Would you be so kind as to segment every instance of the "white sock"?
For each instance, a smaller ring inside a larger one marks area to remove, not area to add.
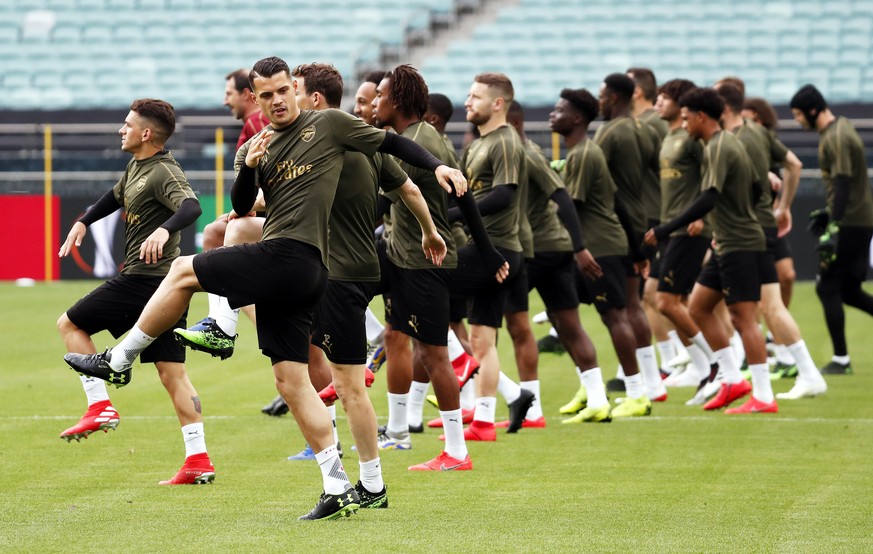
[[[410,387],[407,410],[407,421],[409,426],[418,426],[422,424],[423,414],[423,407],[425,399],[430,383],[425,383],[413,381]]]
[[[90,406],[98,402],[109,400],[108,392],[105,385],[105,381],[92,377],[82,375],[80,377],[87,400],[88,405]]]
[[[495,421],[496,401],[496,397],[478,397],[476,403],[474,417],[474,421],[478,421],[493,424]]]
[[[645,394],[645,387],[642,380],[642,375],[640,373],[630,376],[625,376],[626,397],[630,399],[637,399],[643,397]]]
[[[657,347],[660,358],[660,368],[666,368],[669,361],[674,358],[677,354],[673,341],[669,339],[669,340],[657,342]]]
[[[350,482],[339,457],[336,445],[331,445],[315,455],[317,461],[322,472],[324,492],[328,494],[337,495],[342,493],[351,486]]]
[[[769,376],[769,368],[767,363],[762,364],[750,364],[749,368],[751,372],[753,389],[752,396],[759,401],[766,403],[770,403],[774,401],[774,396]]]
[[[332,423],[334,444],[339,442],[336,420],[336,404],[327,407],[330,415]]]
[[[746,359],[746,355],[740,334],[735,330],[729,341],[731,345],[734,349],[736,358],[740,363]]]
[[[360,479],[362,484],[366,490],[372,493],[376,493],[381,492],[384,488],[384,483],[381,470],[380,459],[378,457],[373,460],[365,462],[359,461],[360,473]]]
[[[585,386],[585,381],[583,377],[583,371],[577,366],[575,369],[578,377],[580,381],[580,385]]]
[[[440,416],[443,423],[443,428],[445,436],[445,444],[444,449],[446,453],[456,459],[463,460],[467,457],[468,452],[464,437],[464,430],[462,420],[461,410],[440,411]]]
[[[832,355],[832,361],[838,363],[845,365],[847,365],[850,363],[850,359],[849,355],[840,356],[836,355]]]
[[[719,366],[719,371],[725,383],[732,384],[739,383],[743,378],[740,372],[740,367],[736,357],[734,349],[730,346],[718,350],[715,354],[716,359]]]
[[[540,400],[540,380],[534,380],[532,381],[521,381],[519,384],[521,388],[534,393],[534,399],[526,415],[525,419],[532,420],[536,420],[543,416]]]
[[[706,354],[695,344],[693,343],[685,347],[692,361],[690,365],[686,367],[686,371],[693,371],[697,373],[698,381],[709,376],[710,370],[710,362]]]
[[[226,297],[220,297],[218,304],[215,310],[210,312],[209,316],[214,319],[221,330],[231,337],[236,336],[237,325],[240,308],[234,309],[230,307]]]
[[[368,342],[372,345],[384,345],[384,326],[368,307],[366,313],[366,333]]]
[[[799,379],[802,379],[809,383],[814,383],[819,382],[822,378],[820,373],[813,360],[803,339],[795,343],[786,347],[793,357],[797,366]]]
[[[209,314],[211,314],[218,310],[218,306],[220,301],[222,297],[219,295],[212,293],[207,293],[208,307]]]
[[[586,389],[588,397],[588,406],[592,408],[598,408],[608,404],[601,371],[601,367],[595,367],[580,373],[580,380]]]
[[[683,343],[676,330],[669,330],[668,334],[675,350],[677,356],[685,349],[685,345]]]
[[[715,362],[715,356],[713,351],[706,340],[702,332],[698,332],[694,337],[690,337],[690,341],[699,348],[705,355],[707,359],[706,368],[708,370],[710,365]]]
[[[551,327],[549,331],[549,335],[553,336],[551,337],[559,338],[558,334],[554,327]]]
[[[111,359],[109,366],[114,370],[119,370],[124,366],[132,363],[139,355],[144,350],[157,338],[146,335],[135,325],[122,340],[120,343],[111,350]]]
[[[616,374],[616,378],[620,380],[625,380],[626,378],[623,368],[621,364],[619,364],[617,368]]]
[[[796,363],[796,359],[794,357],[791,353],[786,345],[777,343],[775,346],[775,355],[777,362],[788,365],[793,365]]]
[[[447,335],[447,340],[448,356],[450,361],[454,362],[458,357],[462,356],[465,352],[459,340],[453,330],[449,329]]]
[[[647,391],[653,393],[660,392],[663,388],[662,381],[658,367],[655,350],[654,346],[649,346],[641,348],[637,348],[635,352],[639,367],[640,373],[643,377],[645,386]]]
[[[388,399],[389,417],[387,426],[387,430],[392,432],[395,437],[399,435],[406,436],[408,433],[407,413],[408,409],[408,394],[395,394],[387,393]]]
[[[498,391],[504,398],[508,405],[520,397],[520,386],[513,381],[501,371],[499,374]]]
[[[476,399],[475,382],[474,384],[475,377],[470,379],[460,391],[460,407],[465,410],[470,410],[475,408]]]
[[[207,452],[205,437],[204,426],[203,422],[199,422],[186,425],[181,428],[186,451],[186,458],[193,455]]]

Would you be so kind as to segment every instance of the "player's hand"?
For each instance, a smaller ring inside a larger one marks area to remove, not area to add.
[[[496,280],[500,283],[502,283],[508,278],[510,267],[508,262],[504,262],[504,264],[499,267],[495,275]]]
[[[467,191],[467,181],[463,174],[460,170],[451,168],[445,165],[440,165],[434,172],[441,187],[449,193],[452,194],[452,185],[454,185],[454,190],[457,196],[461,196]]]
[[[583,249],[575,254],[575,259],[578,267],[581,273],[593,280],[595,280],[602,277],[603,273],[602,269],[588,249]]]
[[[658,242],[657,237],[653,228],[650,228],[645,234],[643,239],[645,244],[649,246],[657,246]]]
[[[58,253],[58,257],[65,257],[70,254],[74,245],[77,247],[81,246],[82,240],[86,234],[88,228],[82,222],[78,221],[73,224],[73,225],[60,249]]]
[[[248,167],[253,168],[257,167],[258,164],[263,156],[266,152],[274,132],[271,130],[267,130],[252,139],[249,150],[246,155],[245,162]]]
[[[694,237],[700,235],[704,227],[704,220],[700,219],[691,223],[687,226],[686,230],[689,236]]]
[[[636,274],[640,276],[644,280],[648,278],[649,273],[650,269],[650,263],[648,259],[645,259],[640,261],[634,262],[634,270]]]
[[[435,266],[441,266],[442,263],[447,253],[447,247],[444,241],[437,231],[435,230],[431,233],[423,235],[422,246],[426,259],[430,260]]]
[[[768,177],[771,189],[773,193],[777,194],[781,191],[783,186],[783,182],[781,178],[772,171],[768,173]]]
[[[163,256],[163,247],[169,238],[169,231],[159,226],[143,243],[140,250],[139,259],[144,260],[147,264],[156,263]]]
[[[777,237],[781,238],[788,234],[792,229],[792,216],[791,212],[780,207],[778,207],[774,210],[774,214],[777,224]]]

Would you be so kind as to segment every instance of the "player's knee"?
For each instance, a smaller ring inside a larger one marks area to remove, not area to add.
[[[225,219],[219,218],[219,219],[208,224],[204,227],[203,236],[203,247],[204,251],[213,249],[223,245],[227,224]]]
[[[73,330],[75,327],[69,319],[65,311],[58,319],[56,323],[59,332],[63,335]]]

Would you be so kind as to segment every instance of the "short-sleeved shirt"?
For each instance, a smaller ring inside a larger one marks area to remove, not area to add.
[[[764,232],[755,215],[752,200],[752,186],[753,176],[750,162],[745,148],[735,135],[725,131],[718,131],[710,139],[704,148],[701,189],[704,191],[714,187],[719,193],[715,207],[711,213],[711,222],[719,256],[734,251],[763,251],[765,247]]]
[[[513,252],[522,252],[522,247],[518,237],[519,227],[519,206],[521,195],[518,188],[525,170],[525,159],[524,148],[516,130],[506,124],[472,142],[462,156],[461,165],[475,199],[480,200],[492,192],[493,188],[502,185],[515,185],[516,189],[510,205],[499,212],[482,217],[485,228],[493,245]]]
[[[432,269],[436,267],[432,262],[426,259],[421,247],[422,237],[420,226],[414,215],[397,196],[389,193],[385,195],[393,200],[391,208],[392,231],[386,239],[387,255],[390,261],[398,267],[405,269]],[[412,166],[405,162],[401,162],[400,167],[419,188],[427,204],[432,219],[440,235],[446,243],[447,253],[443,261],[442,268],[448,269],[457,267],[457,252],[448,219],[447,210],[448,196],[446,192],[439,184],[433,172]],[[418,121],[408,126],[401,135],[417,143],[447,165],[452,167],[453,153],[435,128],[426,122]]]
[[[770,137],[766,128],[748,119],[744,119],[743,125],[731,130],[745,147],[750,160],[753,173],[753,179],[755,188],[753,194],[758,194],[755,204],[755,214],[762,227],[773,228],[777,226],[772,207],[773,198],[768,176],[771,164],[771,152]]]
[[[171,232],[163,248],[163,256],[155,263],[147,264],[139,258],[141,246],[150,235],[177,211],[184,200],[196,198],[182,169],[169,151],[162,151],[144,160],[133,159],[128,163],[125,173],[112,189],[115,198],[124,210],[125,234],[125,262],[121,274],[130,274],[164,276],[168,273],[172,262],[180,253],[181,231]]]
[[[661,211],[660,220],[664,222],[671,221],[685,211],[700,193],[701,173],[701,165],[703,157],[703,146],[701,142],[690,137],[685,129],[680,127],[670,131],[662,143],[660,154]],[[706,217],[702,236],[710,237],[712,229]],[[671,237],[688,235],[685,226],[671,233]]]
[[[533,234],[534,252],[572,252],[572,243],[568,232],[557,215],[555,203],[549,199],[556,190],[565,188],[560,176],[550,166],[541,148],[534,142],[530,140],[525,140],[528,174],[527,215]]]
[[[661,144],[669,129],[667,122],[661,118],[657,111],[653,109],[648,109],[637,118],[640,124],[641,144],[643,160],[643,177],[642,198],[646,214],[647,220],[660,220],[661,196],[659,172],[659,161]]]
[[[576,202],[579,217],[586,246],[595,258],[610,256],[628,256],[628,244],[626,235],[614,210],[614,200],[616,193],[616,186],[611,177],[603,152],[594,141],[586,139],[573,147],[568,152],[562,175],[569,194]]]
[[[594,140],[603,152],[612,178],[617,188],[617,197],[631,218],[634,231],[644,234],[648,223],[643,202],[643,170],[644,166],[640,142],[640,122],[628,116],[623,116],[605,122],[594,135]]]
[[[239,136],[236,148],[238,149],[256,134],[265,127],[269,125],[269,121],[260,109],[259,109],[245,118],[243,126]]]
[[[384,140],[385,131],[372,127],[356,117],[337,109],[329,109],[321,111],[305,110],[288,126],[275,132],[266,153],[261,159],[256,169],[256,180],[264,194],[266,205],[266,217],[262,239],[289,238],[317,247],[321,253],[322,263],[329,269],[328,222],[346,151],[358,151],[372,157]],[[249,142],[238,150],[235,161],[237,170],[244,162]]]
[[[826,191],[827,207],[832,211],[834,206],[835,192],[835,176],[842,175],[849,177],[850,183],[845,212],[840,222],[841,225],[860,227],[873,227],[873,205],[863,142],[851,122],[847,119],[840,116],[828,126],[820,131],[821,137],[819,147],[819,162]]]
[[[379,188],[386,191],[392,191],[405,184],[407,177],[392,156],[378,152],[372,157],[356,152],[346,152],[329,221],[329,276],[330,280],[361,282],[380,282],[380,268],[375,243],[374,229],[376,201]]]

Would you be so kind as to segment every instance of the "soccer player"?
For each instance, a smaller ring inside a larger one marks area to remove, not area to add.
[[[861,288],[869,267],[869,247],[873,229],[873,203],[863,142],[849,120],[833,114],[822,95],[815,86],[808,84],[800,88],[789,102],[794,119],[806,129],[820,133],[819,162],[826,192],[827,214],[819,213],[816,223],[820,232],[818,250],[820,262],[816,291],[824,309],[826,323],[831,339],[834,353],[831,361],[822,368],[822,374],[851,374],[852,368],[845,337],[845,319],[843,303],[873,315],[873,297]]]
[[[641,249],[642,237],[647,227],[647,220],[643,189],[646,185],[646,169],[649,163],[650,136],[643,124],[630,117],[630,105],[635,86],[633,80],[625,74],[615,73],[605,78],[600,90],[600,111],[605,123],[595,133],[594,140],[602,150],[617,189],[614,208],[628,237],[629,256],[624,260],[627,290],[624,300],[627,318],[632,327],[636,342],[635,358],[630,366],[625,365],[628,358],[620,360],[625,376],[624,388],[628,388],[628,377],[632,377],[634,391],[636,395],[636,380],[639,380],[649,399],[657,401],[666,399],[666,390],[663,386],[652,341],[651,330],[640,300],[640,283],[647,264],[645,253]],[[632,402],[637,408],[638,415],[642,415],[651,409],[647,402]],[[620,383],[613,382],[613,388],[621,389]],[[640,401],[637,396],[628,396],[635,401]]]
[[[710,366],[713,361],[711,349],[688,311],[687,300],[699,275],[711,241],[711,226],[702,220],[693,223],[691,229],[679,228],[659,243],[661,259],[656,298],[657,307],[679,330],[692,362],[684,371],[665,380],[667,386],[698,386],[710,376]],[[659,220],[669,222],[683,212],[699,194],[703,153],[702,143],[690,137],[682,125],[679,103],[681,95],[697,87],[689,80],[674,79],[662,85],[658,99],[658,108],[664,121],[668,123],[670,131],[663,141],[660,153],[662,210]]]
[[[383,132],[340,110],[301,111],[296,103],[295,88],[287,64],[276,56],[257,61],[249,75],[258,103],[270,120],[270,127],[253,139],[230,195],[236,213],[248,213],[254,202],[259,184],[264,190],[267,212],[263,238],[259,243],[235,245],[177,259],[131,331],[116,348],[94,355],[68,354],[65,358],[75,370],[107,380],[129,383],[133,360],[159,335],[177,322],[195,292],[207,290],[228,296],[232,307],[256,303],[259,345],[272,364],[276,383],[308,443],[315,449],[325,491],[312,511],[300,517],[306,520],[342,517],[356,512],[361,499],[349,481],[337,453],[328,412],[309,380],[307,369],[312,314],[327,285],[328,221],[345,151],[360,151],[371,156],[378,151],[391,153],[434,171],[442,185],[452,181],[458,190],[464,190],[466,181],[460,172],[446,166],[411,141]]]
[[[332,389],[343,403],[359,457],[361,480],[355,485],[363,508],[388,508],[387,490],[382,477],[377,440],[376,416],[365,388],[367,348],[365,313],[379,283],[379,263],[373,231],[378,190],[397,192],[420,226],[425,257],[438,267],[447,249],[432,220],[420,191],[400,168],[392,156],[379,153],[372,157],[356,152],[346,152],[329,221],[331,232],[329,238],[330,265],[328,285],[315,313],[310,353],[310,379],[314,364],[324,365],[325,355],[330,362],[327,379],[333,379]],[[302,109],[322,110],[339,107],[343,92],[342,76],[333,66],[315,63],[298,66],[291,73],[297,83],[297,104]]]
[[[774,253],[776,257],[776,268],[783,302],[786,307],[790,306],[796,274],[795,267],[787,235],[792,229],[792,215],[789,208],[798,187],[802,163],[793,153],[789,153],[784,160],[779,160],[780,150],[771,151],[771,169],[770,176],[771,186],[777,194],[773,209],[778,227]],[[778,118],[772,106],[763,98],[752,97],[745,100],[741,114],[745,118],[749,119],[763,126],[771,137],[771,145],[781,145],[776,134]],[[773,373],[780,373],[782,377],[795,377],[797,372],[796,363],[786,345],[774,343],[776,366]],[[782,168],[782,179],[775,172]]]
[[[640,122],[647,124],[651,153],[647,158],[644,174],[646,181],[643,189],[644,201],[649,228],[660,223],[661,202],[660,169],[658,164],[661,145],[669,130],[668,125],[654,106],[658,96],[657,82],[654,73],[647,67],[632,67],[625,72],[634,81],[635,87],[631,104],[631,115]],[[642,303],[660,354],[662,372],[669,369],[668,362],[678,355],[675,344],[676,333],[668,319],[657,310],[656,297],[660,267],[660,252],[652,248],[648,253],[650,265],[649,273],[643,282]]]
[[[207,316],[196,323],[186,332],[178,333],[182,339],[195,339],[186,341],[192,348],[200,349],[196,340],[199,335],[208,334],[211,341],[207,343],[207,351],[223,359],[232,355],[235,341],[239,310],[230,308],[227,299],[214,293],[207,294],[209,310]],[[220,215],[216,220],[206,225],[203,232],[203,250],[207,251],[217,247],[255,241],[259,240],[263,227],[263,217],[258,217],[257,212],[263,210],[263,198],[260,194],[253,209],[249,214],[238,214],[232,210],[228,213]],[[245,122],[238,138],[237,150],[269,123],[267,119],[254,99],[248,79],[249,70],[239,69],[226,76],[226,84],[224,105],[228,107],[235,118]],[[254,323],[255,317],[253,308],[248,308],[247,313]],[[282,411],[287,412],[287,406],[276,406],[275,411]]]
[[[124,174],[112,189],[108,191],[74,224],[59,251],[61,257],[69,255],[74,246],[80,246],[89,225],[123,207],[125,215],[126,260],[121,273],[85,296],[59,318],[57,325],[68,352],[97,353],[91,335],[108,329],[116,338],[130,328],[180,253],[181,230],[194,222],[202,210],[181,168],[165,146],[175,129],[175,111],[169,103],[154,99],[141,99],[133,102],[120,130],[122,150],[133,155]],[[196,484],[213,482],[215,471],[207,453],[200,400],[186,373],[184,348],[175,341],[171,332],[161,332],[142,353],[142,361],[154,363],[173,404],[181,425],[186,451],[186,460],[181,470],[171,479],[160,484]],[[119,422],[119,414],[111,404],[104,382],[92,376],[82,375],[81,380],[90,406],[78,424],[62,432],[60,436],[68,441],[83,438],[99,430],[115,429]],[[174,322],[184,326],[186,314],[184,310],[175,314]],[[120,386],[127,383],[126,377],[119,376],[111,382]]]
[[[755,205],[755,214],[764,231],[767,242],[767,254],[764,261],[761,278],[762,284],[760,308],[768,328],[772,332],[776,343],[787,345],[797,365],[798,377],[796,385],[790,394],[780,396],[780,398],[794,399],[826,393],[827,387],[812,359],[794,319],[783,303],[775,262],[776,256],[777,224],[772,207],[773,203],[768,175],[772,158],[786,160],[790,151],[780,142],[772,143],[773,137],[765,128],[740,116],[744,99],[742,90],[732,83],[717,84],[716,88],[725,105],[722,121],[724,128],[734,133],[746,149],[751,165],[755,186],[754,193],[758,195]],[[790,212],[790,202],[796,190],[796,181],[784,199],[789,199],[786,207]],[[798,170],[795,175],[799,176],[799,160],[790,165]]]
[[[717,250],[701,273],[691,295],[689,310],[714,352],[722,378],[717,395],[703,406],[705,410],[719,409],[752,392],[752,397],[740,407],[728,409],[726,413],[777,412],[778,408],[771,387],[763,337],[757,323],[757,305],[761,295],[761,276],[766,257],[764,232],[755,216],[751,190],[754,178],[750,161],[742,144],[732,133],[722,130],[720,123],[725,104],[714,89],[696,88],[681,95],[680,105],[688,134],[693,139],[701,139],[705,143],[702,170],[701,194],[682,214],[648,231],[645,237],[647,244],[655,245],[676,230],[712,212],[713,235],[717,244]],[[724,325],[712,311],[724,298],[734,326],[741,336],[752,375],[752,386],[744,379]]]
[[[580,300],[589,304],[593,303],[609,333],[618,358],[626,370],[632,370],[627,380],[627,400],[611,411],[603,384],[602,373],[592,349],[581,352],[579,368],[580,388],[569,405],[562,408],[564,413],[579,413],[569,421],[592,422],[610,421],[612,417],[625,417],[647,415],[651,412],[651,403],[638,376],[635,357],[636,339],[627,315],[626,302],[627,293],[625,263],[628,251],[628,239],[614,208],[617,192],[604,155],[597,143],[586,136],[588,127],[599,111],[598,100],[585,89],[563,89],[550,117],[551,128],[563,136],[568,149],[566,161],[561,172],[567,191],[572,198],[593,261],[584,255],[576,257],[580,270],[576,280]]]
[[[539,146],[527,137],[524,131],[524,110],[514,100],[509,108],[508,121],[519,133],[525,148],[527,171],[527,214],[532,232],[534,256],[526,260],[526,278],[523,282],[528,290],[537,288],[560,339],[576,365],[580,373],[597,366],[596,355],[593,344],[582,328],[578,313],[578,299],[575,282],[574,265],[579,264],[580,268],[591,266],[595,273],[597,267],[590,253],[582,243],[582,229],[572,200],[557,173],[553,171]],[[534,401],[523,423],[523,427],[546,427],[540,402],[540,382],[536,373],[524,374],[519,363],[520,386],[534,393]],[[528,319],[525,311],[524,322],[530,334]],[[508,426],[508,422],[499,422],[497,426]],[[508,327],[511,314],[507,314]],[[533,355],[538,354],[533,346]]]
[[[449,359],[447,340],[451,270],[458,265],[458,255],[449,227],[447,212],[447,196],[431,176],[405,163],[401,165],[420,187],[439,231],[449,248],[441,268],[435,268],[420,256],[420,229],[410,221],[411,213],[402,205],[395,202],[390,205],[394,226],[386,242],[386,249],[382,262],[383,279],[392,293],[391,323],[395,330],[413,339],[414,363],[421,364],[429,376],[438,400],[445,436],[445,450],[432,460],[408,467],[410,471],[470,470],[473,466],[467,450],[460,406],[458,382]],[[400,65],[389,71],[378,86],[374,106],[377,126],[389,126],[402,136],[410,138],[430,152],[448,157],[447,147],[437,131],[421,119],[426,111],[428,90],[424,79],[416,69],[408,65]],[[491,245],[470,193],[455,198],[477,240],[477,256],[486,257],[482,264],[491,272],[491,279],[503,279],[508,273],[505,261]],[[411,444],[405,419],[406,407],[390,415],[386,431],[380,438],[380,447],[402,449],[405,441]],[[389,374],[389,390],[408,391],[412,374],[407,373],[395,379]],[[405,377],[410,380],[400,382]]]
[[[477,399],[473,421],[465,431],[466,440],[496,441],[495,419],[496,397],[500,375],[500,364],[496,348],[497,330],[501,324],[512,282],[520,273],[523,266],[523,251],[519,236],[521,194],[517,191],[525,170],[524,148],[516,131],[506,124],[507,110],[513,99],[514,91],[511,80],[503,73],[483,73],[475,76],[465,103],[466,119],[477,127],[479,135],[462,154],[461,165],[469,181],[490,240],[509,264],[509,276],[502,284],[495,283],[491,269],[476,252],[475,243],[461,248],[459,252],[458,270],[454,274],[450,285],[455,302],[471,300],[469,307],[470,338],[474,357],[481,363],[476,381]],[[534,395],[506,378],[499,386],[510,405],[510,421],[507,432],[514,433],[520,429]],[[458,208],[450,210],[450,219],[459,220]]]

